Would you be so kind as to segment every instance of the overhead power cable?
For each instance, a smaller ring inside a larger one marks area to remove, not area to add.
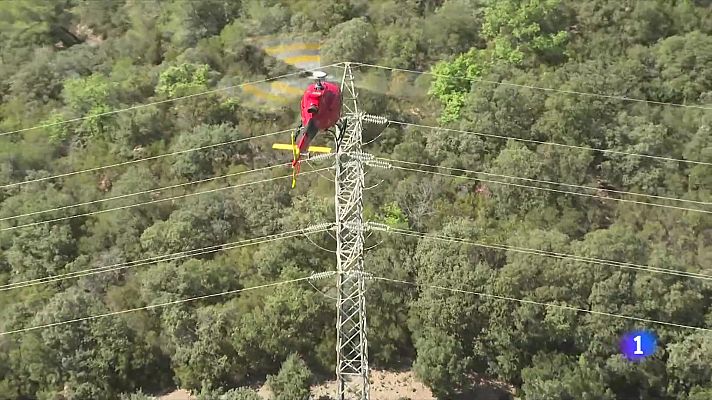
[[[258,285],[240,289],[230,290],[212,294],[192,297],[184,299],[150,305],[117,311],[99,314],[78,318],[50,323],[12,330],[0,332],[0,336],[5,336],[14,334],[23,333],[58,326],[93,320],[108,317],[130,313],[138,311],[149,310],[211,298],[226,296],[227,295],[279,286],[309,280],[311,276],[281,281],[273,283]]]
[[[120,270],[146,265],[172,261],[212,253],[224,251],[296,237],[306,233],[313,233],[322,232],[330,227],[325,225],[316,229],[301,229],[236,241],[218,245],[209,246],[168,254],[132,261],[107,265],[75,271],[63,274],[59,274],[0,285],[0,292],[55,282],[70,279]]]
[[[158,203],[195,196],[247,186],[264,183],[287,178],[292,178],[291,174],[287,175],[270,178],[218,188],[181,195],[134,204],[107,209],[73,215],[29,223],[19,225],[10,227],[0,228],[0,231],[8,231],[33,226],[76,218],[80,217],[91,216],[104,213]],[[300,175],[306,175],[331,168],[329,167],[328,167],[300,173]]]
[[[703,210],[699,209],[654,203],[648,203],[640,201],[610,197],[549,188],[506,182],[492,180],[467,176],[456,175],[434,171],[429,171],[421,169],[404,167],[400,166],[392,165],[392,168],[407,171],[423,173],[448,177],[462,179],[484,182],[509,186],[546,191],[564,194],[607,200],[657,207],[710,214],[712,214],[712,211]],[[517,177],[512,176],[511,179],[517,179]],[[430,166],[436,169],[437,166]],[[400,160],[390,160],[395,162]],[[389,160],[384,158],[383,160]]]
[[[545,307],[563,309],[578,312],[634,321],[668,326],[680,328],[708,332],[712,332],[712,329],[656,320],[594,310],[552,303],[542,302],[480,292],[452,288],[436,285],[419,284],[414,282],[377,276],[372,276],[371,279],[413,286],[419,286],[431,288],[457,293],[474,295],[482,297],[534,305]]]
[[[686,199],[664,196],[610,189],[581,185],[538,179],[529,178],[471,170],[441,166],[431,164],[377,157],[377,158],[385,161],[394,162],[424,167],[444,169],[446,170],[483,175],[488,176],[520,180],[530,182],[569,187],[594,191],[620,194],[654,199],[681,202],[690,203],[708,206],[712,206],[712,202]],[[598,196],[604,198],[609,199],[609,197]]]
[[[191,98],[203,96],[215,93],[222,92],[251,85],[267,82],[284,78],[304,74],[303,70],[267,78],[209,90],[197,93],[137,105],[125,108],[94,114],[76,118],[19,129],[0,133],[0,137],[13,134],[39,129],[47,128],[85,120],[98,117],[112,115],[152,106],[179,101]],[[339,62],[319,67],[322,69],[329,68],[343,63]]]
[[[59,211],[79,207],[96,204],[126,198],[158,192],[171,189],[204,183],[216,180],[229,178],[246,174],[265,171],[279,167],[283,167],[283,164],[279,164],[250,170],[227,174],[183,183],[160,187],[152,189],[115,196],[79,203],[48,209],[5,217],[0,218],[0,221],[3,221]]]
[[[694,105],[657,101],[630,97],[618,95],[611,95],[563,89],[558,89],[531,85],[519,84],[508,82],[495,81],[479,78],[474,78],[458,75],[453,75],[439,74],[431,72],[400,68],[357,62],[352,62],[353,65],[357,65],[379,69],[403,72],[447,78],[460,79],[474,82],[528,89],[574,95],[614,100],[643,103],[666,106],[705,110],[712,110],[712,107],[700,105]]]
[[[551,146],[555,146],[592,152],[598,152],[623,155],[627,156],[653,159],[661,161],[669,161],[690,164],[712,166],[712,162],[680,159],[676,158],[643,154],[607,149],[596,148],[584,146],[571,145],[552,142],[520,138],[509,136],[499,135],[480,132],[448,128],[421,124],[411,123],[395,120],[389,120],[389,123],[400,125],[440,131],[452,132],[472,135],[486,137],[530,143]]]
[[[277,135],[292,131],[291,129],[283,130],[250,137],[237,139],[219,143],[186,149],[158,155],[107,165],[69,172],[15,183],[0,185],[0,189],[8,188],[44,181],[81,174],[114,168],[158,159],[217,147],[229,145],[270,136]]]
[[[471,241],[466,239],[444,235],[430,234],[404,229],[389,227],[386,231],[405,236],[417,237],[423,239],[470,245],[483,248],[526,254],[572,261],[581,263],[613,267],[623,269],[630,269],[639,271],[697,279],[708,281],[712,281],[712,275],[709,275],[666,268],[654,267],[646,265],[582,256],[558,252],[506,245]]]

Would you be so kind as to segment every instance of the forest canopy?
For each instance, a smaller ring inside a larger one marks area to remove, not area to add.
[[[329,164],[315,162],[303,171],[296,189],[290,189],[288,155],[271,150],[272,142],[285,142],[298,123],[298,99],[281,106],[255,107],[240,85],[300,71],[254,44],[259,37],[319,41],[320,60],[333,79],[340,80],[346,62],[352,62],[361,110],[390,120],[386,127],[364,127],[364,150],[396,168],[367,168],[364,219],[390,228],[368,232],[364,268],[374,276],[407,283],[373,279],[367,285],[369,363],[375,369],[409,369],[441,399],[474,396],[497,386],[503,399],[620,399],[703,400],[712,396],[712,0],[379,0],[288,1],[28,0],[0,4],[0,400],[138,400],[180,386],[202,399],[259,399],[255,387],[265,383],[277,399],[302,398],[314,382],[334,378],[336,345],[333,277],[312,281],[298,280],[335,267],[333,235],[318,229],[304,235],[297,230],[334,220],[334,171],[311,171]],[[654,330],[658,344],[655,354],[640,362],[629,362],[619,351],[620,336],[634,329]],[[290,280],[297,282],[254,290],[249,288]],[[56,324],[106,314],[110,316]]]

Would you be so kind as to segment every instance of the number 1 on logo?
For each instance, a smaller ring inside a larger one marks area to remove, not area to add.
[[[642,350],[641,349],[641,336],[639,335],[634,337],[634,341],[636,342],[636,349],[633,354],[640,355],[644,354]]]

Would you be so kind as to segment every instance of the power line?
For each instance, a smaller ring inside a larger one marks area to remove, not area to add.
[[[134,164],[187,153],[223,146],[275,135],[291,132],[291,129],[290,129],[244,138],[199,147],[191,148],[139,159],[121,162],[113,164],[64,173],[10,184],[0,185],[0,189],[18,186],[33,183],[70,176],[128,165]]]
[[[676,162],[699,165],[712,166],[712,162],[708,162],[682,159],[660,156],[650,155],[607,149],[603,149],[584,146],[571,145],[553,142],[544,141],[529,139],[471,131],[434,126],[406,122],[395,120],[389,120],[389,123],[426,129],[437,130],[467,134],[471,134],[477,136],[488,137],[500,139],[531,143],[551,146],[555,146],[579,150],[616,154],[642,158],[646,158],[664,161],[669,161]]]
[[[0,221],[15,219],[41,214],[59,211],[84,206],[131,197],[148,194],[176,188],[188,186],[206,182],[238,176],[246,174],[268,170],[283,166],[284,165],[280,164],[245,171],[227,174],[209,178],[161,187],[153,189],[136,192],[80,203],[53,208],[5,217],[0,218]]]
[[[536,90],[568,94],[591,97],[602,98],[614,100],[634,102],[694,109],[707,110],[712,110],[712,107],[697,105],[691,105],[669,102],[665,102],[635,98],[617,95],[610,95],[562,89],[558,89],[546,87],[542,87],[533,85],[517,84],[509,82],[503,82],[463,76],[440,74],[424,71],[420,71],[409,69],[397,68],[358,62],[353,62],[353,64],[380,69],[404,72],[427,75],[438,77],[460,79],[476,82]]]
[[[653,203],[649,203],[633,200],[616,198],[562,190],[556,189],[533,186],[485,179],[466,176],[461,176],[432,171],[428,171],[420,169],[404,167],[392,165],[392,168],[408,171],[431,174],[436,175],[478,181],[517,187],[540,190],[558,193],[567,194],[585,197],[596,198],[621,202],[672,209],[710,214],[712,214],[712,211],[708,211],[704,210]]]
[[[291,178],[291,174],[251,182],[234,185],[181,195],[124,206],[90,212],[69,216],[34,222],[0,229],[0,231],[6,231],[13,230],[25,227],[34,226],[46,223],[56,222],[80,217],[96,215],[98,214],[137,207],[152,204],[173,200],[215,192],[232,189],[257,184],[264,183],[286,178]],[[331,168],[329,166],[324,168],[318,169],[301,173],[303,175],[313,173]]]
[[[645,272],[663,274],[703,280],[712,281],[712,276],[704,274],[696,273],[665,268],[653,267],[645,265],[575,255],[571,254],[505,245],[484,243],[472,241],[465,239],[443,235],[436,235],[404,229],[389,227],[386,231],[395,233],[406,236],[417,237],[423,239],[433,240],[470,245],[477,247],[527,254],[591,264],[627,269],[631,269]]]
[[[178,252],[122,263],[108,265],[71,272],[63,274],[54,275],[2,285],[0,287],[0,292],[6,291],[75,278],[131,268],[139,266],[171,261],[216,252],[220,252],[243,247],[266,243],[294,237],[307,233],[305,232],[314,233],[325,231],[328,227],[324,227],[315,229],[301,229],[237,241]]]
[[[218,293],[192,297],[184,299],[140,307],[94,315],[74,319],[39,325],[13,330],[0,332],[0,336],[3,336],[21,333],[52,327],[86,321],[113,316],[139,311],[147,310],[195,301],[210,298],[222,296],[272,287],[308,280],[312,276],[299,278],[249,287],[247,288],[225,291]]]
[[[562,309],[610,317],[615,318],[662,325],[707,332],[712,332],[712,329],[650,319],[599,311],[551,303],[542,302],[486,293],[457,289],[436,285],[420,284],[413,282],[397,279],[393,279],[377,276],[372,276],[371,279],[414,286],[421,286],[443,290],[457,293],[468,294],[495,299],[521,303]]]
[[[111,115],[134,110],[151,106],[173,102],[229,90],[239,88],[250,85],[267,82],[284,78],[303,74],[303,71],[288,73],[269,78],[262,79],[210,90],[183,96],[137,105],[129,107],[81,117],[25,128],[0,133],[0,137],[4,136],[28,131],[56,126],[103,116]],[[319,68],[328,68],[342,63],[333,63]]]
[[[650,198],[672,201],[684,202],[703,205],[712,206],[712,202],[684,199],[672,197],[655,195],[633,192],[611,189],[600,188],[582,185],[572,184],[546,180],[529,178],[471,170],[466,169],[438,166],[430,164],[391,159],[379,157],[378,158],[382,160],[426,167],[431,167],[461,172],[478,174],[482,175],[521,180],[531,182],[563,186],[594,191],[598,191]]]

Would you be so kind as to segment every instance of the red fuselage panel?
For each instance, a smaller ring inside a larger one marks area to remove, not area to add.
[[[318,90],[315,83],[308,86],[302,98],[301,105],[301,116],[303,126],[306,126],[312,118],[319,130],[325,130],[335,125],[339,121],[341,110],[341,95],[339,86],[331,82],[322,82],[323,90]],[[308,113],[308,109],[313,105],[318,106],[318,112],[315,114]]]

